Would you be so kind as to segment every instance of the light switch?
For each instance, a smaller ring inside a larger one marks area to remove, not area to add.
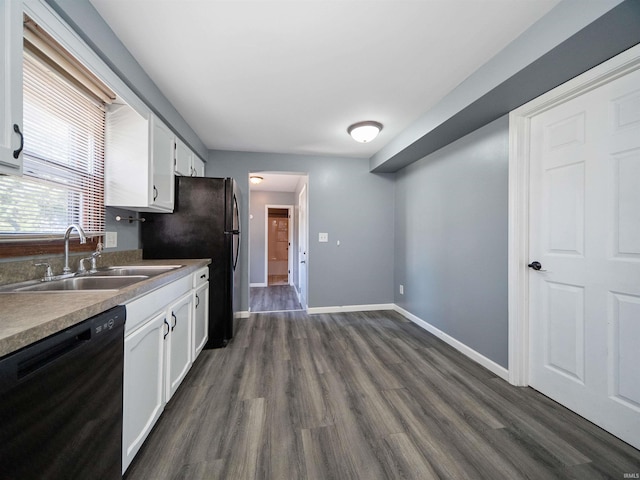
[[[319,242],[328,242],[328,233],[319,233]]]
[[[117,232],[105,232],[105,238],[104,240],[105,244],[105,248],[113,248],[117,247]]]

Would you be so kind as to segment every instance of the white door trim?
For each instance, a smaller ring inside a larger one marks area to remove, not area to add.
[[[509,173],[508,280],[509,382],[514,385],[529,386],[529,291],[528,276],[529,250],[528,246],[529,232],[529,166],[530,126],[531,118],[548,109],[556,106],[635,70],[640,68],[640,45],[636,45],[611,59],[578,76],[511,112],[509,116]]]
[[[299,210],[302,203],[300,199],[304,193],[305,202],[304,203],[304,222],[300,221],[300,215],[297,223],[298,235],[298,250],[297,254],[298,268],[298,283],[301,287],[298,293],[298,298],[303,310],[308,311],[309,299],[309,264],[308,260],[309,256],[309,207],[308,184],[309,180],[308,176],[299,193],[297,203]],[[300,253],[301,250],[305,252],[304,282],[301,280]],[[304,234],[304,245],[301,245],[301,230]]]
[[[265,260],[264,281],[264,285],[268,287],[268,250],[269,228],[269,209],[272,208],[287,209],[289,218],[288,237],[289,248],[288,253],[288,285],[292,285],[293,257],[290,248],[293,244],[293,240],[291,224],[293,217],[293,212],[294,208],[293,205],[287,205],[265,204],[265,228],[264,232],[265,246]]]

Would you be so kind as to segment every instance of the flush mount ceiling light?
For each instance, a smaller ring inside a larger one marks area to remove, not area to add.
[[[264,179],[263,177],[257,176],[252,175],[251,177],[250,175],[250,182],[255,185],[260,184]]]
[[[373,121],[362,121],[354,124],[348,127],[347,131],[351,136],[355,140],[361,143],[367,143],[373,140],[378,134],[382,130],[383,126],[381,123]]]

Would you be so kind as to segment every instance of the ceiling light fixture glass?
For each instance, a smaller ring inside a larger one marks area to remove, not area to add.
[[[375,139],[384,126],[380,123],[375,121],[362,121],[354,124],[348,127],[347,131],[351,136],[355,140],[361,143],[367,143]]]
[[[250,175],[250,182],[255,185],[260,184],[264,179],[263,177],[257,176],[252,175],[251,177]]]

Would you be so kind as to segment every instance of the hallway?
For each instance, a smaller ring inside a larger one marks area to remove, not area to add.
[[[300,304],[294,287],[290,285],[274,285],[266,287],[250,287],[250,309],[251,313],[258,312],[298,311],[303,309]]]

